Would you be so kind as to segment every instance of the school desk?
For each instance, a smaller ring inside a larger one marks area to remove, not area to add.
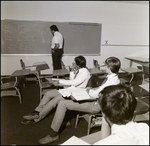
[[[89,71],[91,75],[98,74],[104,74],[107,73],[103,70],[100,70],[96,68],[90,68]]]
[[[65,69],[59,69],[57,70],[53,70],[53,71],[52,75],[54,76],[58,76],[56,77],[59,78],[59,76],[69,75],[70,74],[69,70]]]
[[[135,57],[124,57],[129,60],[130,60],[130,68],[132,66],[133,62],[140,64],[144,66],[150,67],[149,66],[149,58]]]
[[[31,71],[31,69],[24,69],[20,70],[17,70],[12,73],[11,76],[20,76],[29,75]]]

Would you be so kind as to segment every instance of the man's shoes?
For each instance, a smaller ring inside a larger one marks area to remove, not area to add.
[[[33,120],[29,120],[23,119],[21,122],[22,124],[27,125],[35,124],[36,122]]]
[[[31,120],[35,119],[39,117],[39,112],[35,111],[33,112],[28,114],[22,117],[27,120]]]
[[[47,135],[47,136],[39,140],[38,141],[39,144],[44,145],[51,144],[49,143],[55,142],[59,140],[59,136],[58,135],[54,137],[52,137],[49,135]]]
[[[69,120],[66,125],[66,128],[70,128],[71,126],[71,122]]]

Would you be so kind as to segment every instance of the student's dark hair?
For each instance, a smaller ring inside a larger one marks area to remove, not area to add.
[[[74,60],[78,66],[82,68],[86,68],[86,59],[82,56],[77,56],[77,58],[76,56]]]
[[[56,25],[52,25],[51,27],[50,25],[50,29],[55,31],[59,31],[59,30]]]
[[[127,123],[133,119],[134,113],[136,106],[137,102],[133,93],[131,90],[132,89],[124,84],[117,84],[119,85],[114,85],[105,87],[99,94],[99,98],[98,100],[101,107],[102,112],[104,113],[109,120],[111,122],[115,124],[122,125]]]
[[[105,62],[105,63],[110,69],[113,73],[118,73],[121,65],[121,63],[119,59],[115,57],[110,57],[106,59]]]

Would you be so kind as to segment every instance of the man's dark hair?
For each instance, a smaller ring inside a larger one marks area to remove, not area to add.
[[[52,25],[51,27],[50,25],[50,29],[55,31],[59,31],[59,30],[56,25]]]
[[[121,63],[119,59],[115,57],[110,57],[106,59],[105,62],[105,63],[110,69],[113,73],[118,73],[121,65]]]
[[[127,86],[122,84],[117,84],[119,85],[114,85],[105,87],[99,94],[99,98],[98,100],[101,107],[101,110],[106,116],[109,120],[111,122],[115,124],[122,125],[127,123],[133,119],[134,113],[136,106],[137,102],[133,93],[131,90],[131,88]]]
[[[82,56],[76,56],[78,57],[74,57],[76,58],[74,59],[77,65],[82,68],[86,68],[86,59]]]

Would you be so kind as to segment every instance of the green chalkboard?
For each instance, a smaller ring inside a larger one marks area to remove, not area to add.
[[[57,25],[64,38],[64,54],[96,54],[96,55],[100,54],[102,24],[95,23],[91,23],[69,22],[55,22],[37,21],[33,21],[11,20],[1,20],[1,54],[49,54],[51,53],[50,48],[50,42],[52,38],[52,35],[49,28],[52,25]]]

